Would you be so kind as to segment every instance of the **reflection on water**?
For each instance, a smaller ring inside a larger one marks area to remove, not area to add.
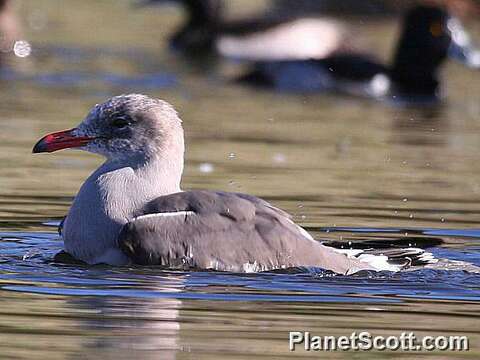
[[[377,335],[398,335],[404,330],[412,331],[419,336],[429,335],[460,334],[469,336],[472,345],[480,343],[477,328],[480,297],[480,275],[461,271],[422,270],[398,273],[361,273],[350,276],[333,275],[318,269],[301,269],[260,274],[238,274],[207,272],[172,272],[143,267],[123,268],[55,264],[52,258],[63,247],[57,235],[38,223],[43,232],[0,232],[0,300],[3,304],[0,316],[2,339],[0,346],[3,355],[30,358],[38,353],[61,358],[76,358],[80,353],[85,357],[119,358],[174,359],[187,357],[211,359],[228,357],[243,358],[260,355],[275,359],[281,356],[290,356],[287,343],[288,331],[301,329],[320,335],[348,335],[353,331],[368,331]],[[311,228],[312,231],[333,245],[343,244],[356,247],[407,246],[425,247],[439,257],[465,261],[480,265],[479,230],[365,228]],[[365,353],[357,356],[368,358],[372,354]],[[57,205],[66,206],[61,198]]]
[[[41,357],[56,359],[102,358],[195,359],[317,357],[322,354],[288,351],[288,330],[304,330],[320,335],[349,335],[353,331],[366,330],[378,335],[397,335],[403,331],[413,331],[418,335],[469,335],[471,352],[454,354],[477,359],[479,352],[480,275],[461,271],[422,270],[395,274],[383,273],[336,277],[319,269],[298,269],[294,271],[244,275],[209,272],[172,272],[149,268],[119,268],[56,264],[52,258],[63,247],[53,227],[64,216],[78,187],[101,160],[93,156],[73,151],[47,156],[33,156],[30,149],[40,134],[72,126],[81,120],[91,105],[119,92],[142,91],[175,103],[183,118],[188,140],[186,172],[182,187],[243,191],[261,196],[288,211],[317,238],[339,247],[421,246],[439,257],[480,265],[480,204],[479,131],[478,75],[451,64],[445,71],[450,102],[434,110],[394,108],[357,99],[328,96],[297,97],[251,91],[227,83],[217,71],[193,69],[162,50],[162,41],[180,15],[173,10],[132,12],[128,1],[81,2],[41,0],[34,9],[28,1],[20,3],[20,14],[29,20],[26,32],[34,50],[25,66],[4,68],[0,75],[1,100],[0,119],[0,357],[26,359]],[[390,54],[390,36],[396,28],[382,22],[372,27],[364,26],[384,54]],[[380,353],[353,353],[355,359],[407,355]],[[421,353],[414,357],[447,358],[449,354]],[[352,353],[328,353],[331,358],[352,358]]]

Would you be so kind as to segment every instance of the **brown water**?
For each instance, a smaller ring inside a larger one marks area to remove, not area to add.
[[[67,151],[52,155],[31,155],[32,144],[44,133],[76,125],[92,105],[118,93],[141,92],[166,99],[179,108],[187,134],[187,161],[183,187],[242,191],[260,196],[287,210],[318,239],[358,243],[367,240],[428,247],[436,256],[468,261],[479,265],[480,162],[480,75],[452,63],[443,70],[450,101],[438,110],[401,109],[357,99],[328,96],[291,96],[257,92],[227,84],[217,71],[196,70],[164,50],[164,38],[181,16],[174,8],[133,10],[129,1],[18,1],[26,38],[33,43],[32,56],[18,60],[2,72],[0,125],[0,358],[20,359],[45,358],[58,359],[111,358],[168,359],[275,359],[296,357],[367,358],[395,358],[413,356],[407,352],[335,352],[326,354],[288,350],[288,331],[305,330],[317,335],[346,335],[362,329],[383,336],[413,331],[417,335],[468,335],[471,351],[459,353],[422,352],[414,358],[480,357],[480,276],[459,271],[424,270],[397,274],[382,273],[332,277],[314,268],[296,273],[239,275],[205,272],[169,272],[156,269],[68,266],[51,263],[52,256],[63,247],[52,225],[63,216],[80,185],[101,160],[89,154]],[[381,55],[387,56],[396,28],[392,22],[358,24]],[[478,23],[470,27],[478,35]]]

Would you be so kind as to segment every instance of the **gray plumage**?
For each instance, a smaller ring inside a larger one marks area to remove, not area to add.
[[[255,197],[243,194],[206,191],[187,191],[160,197],[150,202],[145,206],[144,215],[155,214],[160,216],[141,216],[125,225],[119,235],[119,247],[136,263],[146,265],[155,265],[187,267],[237,272],[266,270],[299,266],[318,266],[341,273],[353,272],[363,269],[372,269],[367,264],[347,258],[309,238],[290,219],[286,213]],[[180,216],[161,216],[162,213],[174,213],[186,212]]]
[[[347,256],[317,242],[304,230],[293,223],[288,214],[264,201],[250,195],[208,191],[181,191],[180,184],[183,168],[184,140],[181,122],[176,112],[168,103],[137,94],[116,96],[102,104],[95,106],[78,128],[47,135],[35,145],[34,152],[50,152],[69,147],[75,147],[105,156],[107,161],[87,179],[79,191],[63,224],[62,234],[66,251],[75,258],[90,264],[103,263],[118,265],[133,263],[174,267],[189,267],[240,272],[260,271],[299,266],[314,266],[344,274],[364,270],[397,270],[389,265],[385,256],[371,256],[365,259]]]

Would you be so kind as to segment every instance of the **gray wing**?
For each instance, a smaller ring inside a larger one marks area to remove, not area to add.
[[[129,256],[134,263],[145,265],[160,265],[170,267],[188,267],[237,272],[259,271],[300,266],[311,266],[320,267],[340,273],[347,273],[369,268],[366,264],[338,253],[314,240],[302,229],[293,223],[285,212],[256,197],[243,194],[203,191],[188,191],[160,197],[148,203],[142,214],[124,226],[118,238],[119,247]]]

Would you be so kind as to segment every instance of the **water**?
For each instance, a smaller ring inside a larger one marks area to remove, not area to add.
[[[458,357],[479,358],[480,275],[459,271],[422,270],[411,272],[336,276],[314,269],[248,275],[210,272],[178,272],[139,267],[125,268],[57,264],[52,257],[63,247],[54,227],[67,211],[74,193],[102,159],[71,150],[51,155],[30,155],[31,147],[42,134],[76,125],[92,105],[114,94],[137,91],[164,98],[177,106],[185,123],[188,147],[184,187],[248,192],[263,197],[293,214],[316,238],[347,247],[392,245],[425,247],[436,256],[480,265],[480,177],[479,106],[480,76],[451,63],[445,70],[450,102],[438,110],[418,110],[394,108],[357,99],[328,96],[299,97],[256,92],[225,83],[219,72],[193,68],[162,50],[163,39],[181,15],[173,9],[158,11],[132,11],[128,1],[44,1],[19,3],[19,12],[26,20],[25,34],[32,46],[32,56],[19,60],[1,73],[0,142],[0,357],[20,359],[44,358],[61,359],[111,358],[174,359],[223,359],[315,357],[323,354],[288,351],[288,331],[305,330],[317,335],[350,335],[352,331],[369,331],[376,335],[398,335],[403,331],[413,331],[417,335],[468,335],[471,351],[452,354]],[[367,22],[363,30],[376,33],[371,39],[380,54],[387,55],[396,28],[387,22],[373,25]],[[394,358],[412,355],[398,352],[329,352],[331,358]],[[422,352],[414,358],[448,358],[451,353]],[[229,65],[220,72],[231,73]]]

